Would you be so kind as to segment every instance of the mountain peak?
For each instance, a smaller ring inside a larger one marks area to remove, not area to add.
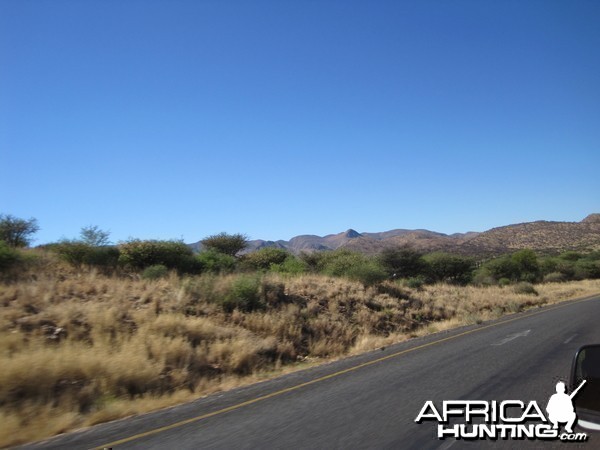
[[[362,235],[356,231],[352,229],[348,229],[344,234],[344,237],[349,238],[354,238],[361,237]]]

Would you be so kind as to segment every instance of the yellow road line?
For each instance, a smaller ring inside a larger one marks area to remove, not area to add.
[[[346,369],[327,375],[259,397],[212,412],[184,420],[125,438],[98,447],[94,450],[101,450],[156,434],[225,413],[287,393],[326,380],[381,362],[418,350],[438,344],[480,331],[540,314],[551,311],[578,303],[597,299],[597,295],[563,303],[530,313],[526,313],[516,317],[486,325],[424,344],[397,352],[380,358],[356,365]]]

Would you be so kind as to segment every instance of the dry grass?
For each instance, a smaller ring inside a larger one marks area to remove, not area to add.
[[[260,278],[259,296],[265,307],[254,311],[225,313],[220,303],[240,276],[181,278],[174,275],[158,281],[110,277],[91,272],[75,272],[55,267],[25,281],[0,284],[0,425],[0,445],[5,446],[42,438],[64,431],[183,402],[210,393],[304,366],[308,362],[365,351],[421,334],[470,323],[475,323],[526,308],[599,292],[600,280],[535,286],[540,295],[517,294],[512,287],[475,288],[438,285],[412,290],[391,283],[369,289],[350,281],[319,276],[282,277],[270,275]]]

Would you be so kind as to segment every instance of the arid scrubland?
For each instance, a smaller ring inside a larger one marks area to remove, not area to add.
[[[143,280],[138,275],[113,277],[90,270],[76,270],[58,262],[41,268],[17,281],[0,283],[0,445],[10,445],[200,397],[208,393],[257,380],[319,361],[364,351],[419,335],[461,325],[476,323],[528,308],[600,292],[600,280],[535,285],[536,292],[520,293],[514,285],[482,287],[435,284],[412,289],[392,281],[369,287],[347,279],[315,275],[242,274],[181,277],[175,274],[156,280]],[[239,298],[261,305],[245,313]],[[230,309],[222,302],[232,301]]]

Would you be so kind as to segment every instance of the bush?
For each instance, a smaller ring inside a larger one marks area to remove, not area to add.
[[[289,274],[296,275],[304,273],[308,270],[308,265],[302,260],[292,255],[288,255],[284,262],[280,264],[271,264],[270,270],[277,273]]]
[[[544,283],[555,283],[568,281],[566,275],[560,272],[553,272],[544,276],[544,280],[543,278]]]
[[[472,279],[472,283],[478,286],[493,286],[498,284],[498,280],[493,277],[490,272],[486,267],[481,267],[475,271]]]
[[[322,253],[318,265],[321,272],[326,275],[338,277],[344,277],[358,281],[366,285],[371,285],[386,279],[387,275],[384,269],[374,260],[360,253],[350,251],[345,249]]]
[[[511,282],[524,281],[533,283],[539,281],[544,273],[556,271],[557,260],[548,259],[540,263],[536,254],[532,250],[524,249],[509,255],[499,257],[487,262],[483,267],[490,275],[497,280],[506,279],[510,280]]]
[[[600,261],[593,261],[585,259],[581,259],[575,263],[574,272],[574,277],[577,279],[596,279],[600,278]]]
[[[0,240],[0,279],[7,281],[16,281],[23,278],[30,279],[31,277],[36,278],[38,273],[54,260],[38,250],[19,249],[9,246],[5,242]]]
[[[381,282],[388,278],[388,276],[384,269],[375,261],[371,260],[353,267],[348,270],[346,274],[347,277],[353,280],[358,281],[365,286],[371,286]]]
[[[511,255],[511,259],[515,264],[517,268],[519,280],[530,282],[532,283],[538,281],[540,277],[540,266],[536,254],[533,250],[525,249],[517,252]]]
[[[389,277],[410,278],[425,274],[426,264],[421,253],[408,247],[402,247],[400,248],[388,248],[383,250],[378,256],[378,260],[380,264],[384,269]]]
[[[514,292],[518,294],[533,295],[539,295],[538,293],[532,284],[528,282],[520,282],[514,286]]]
[[[543,258],[540,262],[540,270],[542,275],[544,276],[554,272],[558,272],[557,268],[559,263],[559,262],[558,258],[552,257],[545,257],[547,258]]]
[[[489,261],[483,266],[489,273],[493,277],[497,280],[505,279],[512,280],[518,280],[519,276],[519,270],[517,264],[508,256],[502,256]]]
[[[104,269],[115,269],[118,265],[120,253],[118,248],[114,247],[98,247],[90,245],[80,241],[62,241],[48,246],[48,249],[58,254],[61,259],[76,267],[81,267],[85,265],[92,266]]]
[[[90,246],[81,242],[73,241],[62,241],[55,244],[48,246],[48,249],[57,253],[60,258],[66,262],[76,267],[79,267],[83,265],[87,255],[91,248]]]
[[[156,280],[164,277],[168,275],[169,270],[166,266],[158,264],[160,265],[153,265],[148,267],[144,270],[142,274],[142,278],[148,280]]]
[[[101,247],[92,247],[85,260],[85,264],[92,266],[105,269],[115,269],[118,267],[120,252],[118,248],[113,246],[103,246]]]
[[[290,255],[287,251],[279,248],[266,247],[243,256],[243,265],[251,269],[267,271],[270,270],[272,265],[282,264]]]
[[[498,285],[502,287],[509,286],[512,282],[510,279],[506,278],[502,278],[498,280]]]
[[[144,241],[140,240],[132,240],[119,245],[120,256],[119,257],[119,263],[131,268],[138,270],[142,270],[150,266],[157,265],[163,265],[169,269],[173,269],[177,270],[181,273],[189,273],[199,270],[199,265],[194,257],[192,250],[187,245],[180,241],[166,240],[148,240]]]
[[[558,257],[563,260],[574,262],[580,260],[583,256],[583,255],[577,252],[573,251],[568,251],[563,253]]]
[[[472,278],[475,265],[472,259],[444,253],[433,253],[424,257],[428,267],[428,274],[430,279],[435,282],[445,282],[463,285],[469,283]]]
[[[203,272],[208,272],[217,274],[220,273],[230,273],[235,269],[236,263],[236,259],[231,256],[211,250],[207,250],[202,252],[196,256],[196,258]]]
[[[223,299],[221,303],[223,310],[229,313],[236,309],[245,312],[250,312],[264,307],[264,303],[260,299],[259,291],[261,283],[260,277],[254,276],[249,276],[245,275],[239,277],[234,280],[228,292]]]
[[[426,280],[424,276],[418,276],[409,278],[403,280],[403,284],[404,284],[408,287],[414,289],[420,289],[426,284]]]
[[[326,254],[326,252],[304,252],[304,251],[299,254],[299,258],[308,270],[312,272],[317,272],[322,269],[324,257]]]
[[[573,262],[567,261],[560,261],[556,264],[555,271],[556,271],[561,273],[564,274],[567,279],[574,279],[575,277],[575,265]]]
[[[20,255],[18,251],[11,247],[7,245],[5,241],[0,240],[0,272],[5,272],[9,270],[19,263],[20,259]]]

